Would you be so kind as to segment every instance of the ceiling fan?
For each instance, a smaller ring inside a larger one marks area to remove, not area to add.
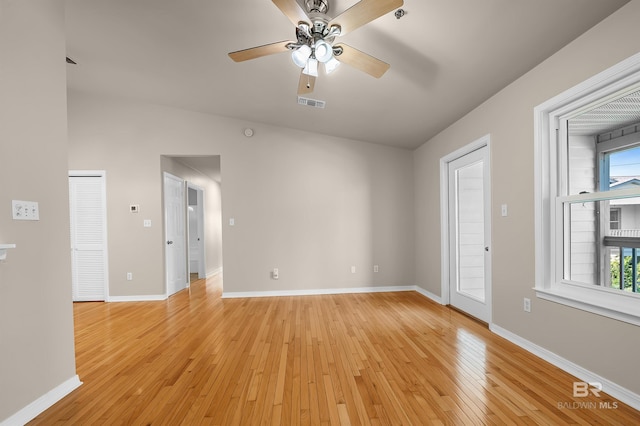
[[[390,65],[361,51],[342,43],[334,44],[335,38],[352,31],[403,5],[403,0],[361,0],[335,18],[331,18],[326,14],[329,10],[329,0],[303,0],[306,10],[295,0],[273,0],[273,2],[296,27],[296,40],[277,42],[229,53],[232,60],[240,62],[273,54],[290,51],[294,63],[302,69],[298,87],[298,95],[312,93],[318,74],[318,64],[322,63],[327,74],[335,70],[342,62],[379,79],[389,69]]]

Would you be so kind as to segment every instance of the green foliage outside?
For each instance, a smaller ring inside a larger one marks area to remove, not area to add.
[[[620,256],[616,256],[611,259],[610,266],[611,280],[611,284],[612,288],[620,289]],[[632,291],[632,282],[633,278],[632,263],[632,256],[624,256],[624,291]],[[639,268],[638,263],[635,268]],[[636,270],[640,271],[640,269]]]

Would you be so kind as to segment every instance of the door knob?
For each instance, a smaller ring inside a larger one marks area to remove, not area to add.
[[[169,245],[173,244],[173,241],[169,240],[170,241],[167,241],[168,246]]]

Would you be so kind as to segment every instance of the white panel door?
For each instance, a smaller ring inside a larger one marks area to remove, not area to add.
[[[449,163],[449,235],[450,285],[449,292],[450,304],[485,322],[490,322],[491,308],[491,296],[489,239],[490,235],[490,204],[488,198],[489,191],[488,160],[488,149],[486,146],[467,154]]]
[[[165,245],[166,282],[167,294],[169,296],[187,287],[189,281],[187,275],[186,218],[185,181],[168,173],[164,173],[164,195],[165,217]]]
[[[72,275],[72,292],[74,301],[106,301],[107,287],[107,275],[106,218],[105,181],[104,175],[83,175],[70,173],[69,182],[70,225],[71,245]]]

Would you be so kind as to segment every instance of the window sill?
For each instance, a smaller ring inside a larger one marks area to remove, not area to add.
[[[563,283],[554,286],[553,288],[533,288],[536,292],[537,297],[554,302],[628,323],[636,325],[640,325],[640,296],[624,292],[616,293],[606,289],[590,288],[585,286],[568,283]]]

